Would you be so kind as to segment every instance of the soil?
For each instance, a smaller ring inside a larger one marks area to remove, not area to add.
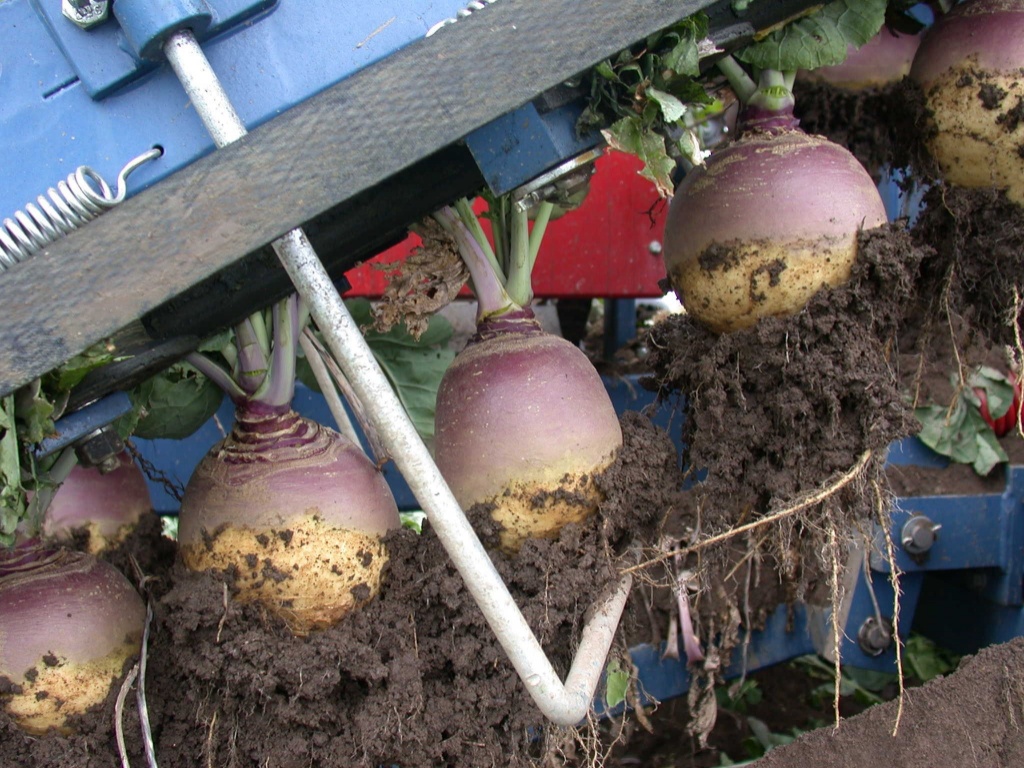
[[[576,752],[584,731],[547,727],[428,524],[421,535],[403,529],[388,536],[389,562],[381,595],[333,628],[298,638],[256,605],[234,602],[230,578],[186,572],[160,544],[161,556],[146,556],[155,611],[148,648],[147,703],[157,754],[162,767],[230,766],[270,768],[398,765],[407,766],[533,766],[551,756]],[[666,510],[677,504],[679,462],[672,442],[646,418],[634,413],[623,416],[624,445],[614,465],[598,480],[607,497],[595,518],[566,528],[556,541],[528,541],[516,557],[493,551],[492,559],[559,673],[565,676],[586,610],[617,577],[618,569],[638,559],[637,545],[649,543]],[[0,713],[0,764],[49,768],[96,768],[119,763],[111,727],[114,691],[106,703],[75,723],[76,734],[27,738]],[[132,764],[143,764],[137,714],[130,705],[123,717]],[[499,532],[482,509],[470,513],[484,543],[494,543]],[[141,535],[112,557],[124,565],[132,547],[148,548]],[[626,619],[618,654],[638,631],[635,621]]]

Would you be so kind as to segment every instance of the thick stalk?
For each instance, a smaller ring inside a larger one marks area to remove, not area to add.
[[[786,114],[792,112],[794,101],[792,92],[787,84],[786,76],[783,72],[776,70],[763,70],[760,76],[759,83],[756,91],[747,102],[747,108],[755,108],[766,113]]]
[[[78,463],[74,448],[68,447],[63,450],[48,471],[41,477],[37,488],[26,508],[25,520],[32,536],[37,535],[41,529],[44,515],[52,500],[61,485]]]
[[[544,200],[538,204],[534,219],[533,227],[530,234],[529,244],[531,263],[531,274],[532,272],[532,265],[535,264],[539,251],[541,243],[555,205],[551,201]]]
[[[717,65],[719,69],[726,77],[733,89],[742,104],[746,104],[757,90],[757,84],[731,55],[727,55],[717,61]]]
[[[469,230],[483,252],[500,282],[504,285],[506,278],[504,269],[498,260],[476,214],[473,210],[470,201],[465,198],[461,198],[453,204],[461,220]]]
[[[452,209],[446,207],[433,215],[441,225],[455,240],[461,256],[469,271],[473,282],[473,287],[478,303],[478,321],[520,308],[511,298],[495,273],[484,252],[461,219]]]
[[[216,363],[201,353],[191,353],[185,358],[187,362],[212,381],[219,387],[236,403],[241,399],[245,399],[248,395],[236,382],[229,373]]]
[[[296,339],[301,331],[298,327],[297,296],[293,295],[276,303],[272,309],[273,320],[274,340],[269,369],[262,384],[252,398],[271,405],[287,405],[293,401],[296,375]]]
[[[247,393],[254,393],[264,381],[269,364],[253,322],[252,316],[238,323],[235,327],[236,346],[238,354],[238,358],[235,371],[235,378],[240,387]]]
[[[521,307],[529,306],[533,298],[531,277],[533,262],[531,254],[528,213],[513,203],[510,207],[509,225],[510,235],[510,253],[508,277],[505,283],[505,289],[511,299]]]

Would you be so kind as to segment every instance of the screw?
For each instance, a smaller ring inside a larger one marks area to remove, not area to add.
[[[109,0],[62,0],[62,15],[81,29],[88,30],[106,21],[109,15]]]
[[[865,654],[875,657],[879,656],[891,646],[893,639],[892,624],[887,620],[878,621],[875,617],[871,616],[864,621],[858,631],[857,638],[858,645]]]
[[[913,556],[921,556],[928,552],[937,541],[937,534],[942,525],[937,525],[924,515],[914,515],[904,524],[901,534],[901,543],[906,552]]]

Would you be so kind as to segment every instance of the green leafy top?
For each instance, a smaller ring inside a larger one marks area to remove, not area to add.
[[[710,53],[713,47],[707,40],[708,18],[701,13],[688,18],[597,65],[593,70],[589,103],[578,124],[581,132],[608,125],[603,134],[611,147],[639,156],[644,162],[643,175],[651,180],[664,195],[672,195],[671,171],[675,166],[675,157],[692,157],[699,152],[699,144],[686,124],[688,112],[692,105],[710,105],[713,100],[698,81],[700,55]]]
[[[887,0],[835,0],[807,15],[796,19],[735,53],[736,58],[759,69],[771,69],[781,71],[809,70],[841,63],[845,60],[849,46],[860,47],[877,34],[885,20]]]

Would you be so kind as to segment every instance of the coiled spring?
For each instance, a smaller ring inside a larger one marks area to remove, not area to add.
[[[156,147],[130,160],[118,174],[115,194],[105,180],[94,169],[82,165],[62,181],[9,218],[4,219],[0,231],[0,272],[6,271],[56,240],[72,232],[124,200],[127,193],[127,177],[140,166],[163,155],[163,149]]]
[[[458,11],[455,17],[449,18],[437,23],[428,30],[425,37],[429,37],[443,27],[456,22],[460,19],[468,17],[475,11],[481,10],[486,6],[498,1],[496,0],[472,0],[466,7]]]

